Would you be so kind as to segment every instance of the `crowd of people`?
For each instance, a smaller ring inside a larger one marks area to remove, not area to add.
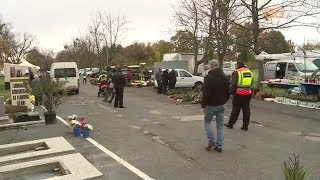
[[[215,60],[209,61],[209,71],[204,80],[201,105],[205,114],[204,119],[204,126],[208,140],[208,144],[206,148],[208,151],[213,150],[218,152],[222,152],[223,144],[223,132],[224,126],[232,129],[237,120],[241,110],[243,113],[243,123],[241,129],[248,132],[248,130],[250,119],[250,102],[252,94],[252,87],[253,77],[252,72],[241,62],[237,62],[236,69],[232,75],[231,84],[229,80],[225,75],[219,66],[219,62]],[[117,66],[115,70],[107,69],[107,73],[100,74],[99,79],[100,84],[98,92],[98,97],[102,92],[102,87],[106,87],[106,95],[104,101],[111,103],[115,98],[114,105],[115,108],[125,108],[123,105],[123,98],[124,88],[127,82],[131,82],[132,78],[132,72],[128,68],[126,75],[123,74],[120,66]],[[155,79],[158,85],[158,94],[166,93],[170,89],[174,89],[177,82],[177,73],[173,68],[170,72],[168,69],[162,70],[160,67],[155,73]],[[224,119],[225,105],[229,99],[231,95],[233,98],[232,102],[233,106],[229,122],[224,124]],[[211,128],[211,123],[214,116],[216,117],[216,123],[217,135],[215,136]],[[112,98],[109,100],[109,95]]]
[[[169,88],[170,90],[174,89],[177,82],[177,72],[173,69],[169,72],[168,68],[163,71],[160,67],[157,72],[155,74],[155,79],[157,82],[158,87],[157,89],[157,93],[160,94],[165,94],[168,90]]]

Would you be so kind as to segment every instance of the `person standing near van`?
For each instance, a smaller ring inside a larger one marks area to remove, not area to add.
[[[248,132],[248,128],[250,120],[250,104],[252,93],[252,88],[253,76],[251,71],[241,62],[237,62],[236,67],[236,71],[232,74],[231,87],[231,94],[234,95],[233,102],[233,106],[231,114],[229,121],[225,126],[231,129],[232,129],[234,125],[238,119],[239,114],[242,108],[243,116],[243,124],[241,128],[243,130]]]
[[[164,95],[167,91],[168,86],[169,82],[169,75],[168,71],[170,70],[166,69],[167,70],[163,71],[162,76],[162,93],[164,93]]]
[[[156,80],[158,85],[157,92],[158,94],[162,94],[162,70],[160,67],[157,72],[156,70],[155,76],[155,80]]]
[[[83,84],[86,84],[87,80],[86,82],[87,77],[87,73],[85,72],[82,74],[83,78]]]
[[[177,81],[177,72],[173,69],[172,69],[169,74],[169,88],[170,90],[174,89]]]

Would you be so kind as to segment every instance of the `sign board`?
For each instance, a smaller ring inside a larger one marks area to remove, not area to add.
[[[25,83],[28,83],[29,78],[14,78],[10,79],[10,89],[12,106],[26,106],[29,108],[31,108],[31,103],[29,99],[29,94],[26,88]]]

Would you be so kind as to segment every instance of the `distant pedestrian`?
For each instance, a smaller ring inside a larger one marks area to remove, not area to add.
[[[127,83],[130,87],[131,83],[133,76],[132,70],[129,68],[128,67],[126,76],[127,82]]]
[[[162,74],[162,93],[166,94],[165,93],[167,92],[169,83],[169,76],[168,69],[166,69]]]
[[[156,82],[157,80],[158,89],[157,87],[157,92],[158,94],[162,94],[162,89],[163,91],[162,86],[162,71],[160,67],[157,72],[156,70],[155,77]]]
[[[121,68],[120,66],[117,66],[116,71],[113,75],[112,78],[112,82],[113,80],[116,95],[114,104],[114,108],[126,108],[123,105],[123,100],[124,88],[126,84],[126,79],[124,74],[122,73]]]
[[[221,68],[219,68],[219,64],[217,60],[213,60],[208,63],[210,70],[208,74],[204,79],[203,95],[202,102],[202,108],[204,108],[205,117],[204,118],[204,124],[208,140],[208,145],[205,149],[209,151],[213,149],[218,152],[222,152],[223,144],[223,123],[224,117],[225,105],[229,98],[229,83],[228,79],[224,74]],[[215,142],[215,137],[213,132],[211,128],[211,122],[214,115],[216,118],[216,127],[217,133],[216,140]]]
[[[173,69],[172,69],[169,74],[169,89],[172,89],[170,90],[174,89],[177,81],[177,72]]]
[[[252,87],[253,77],[252,73],[242,62],[238,62],[236,65],[236,71],[233,72],[231,82],[231,94],[234,95],[233,102],[233,106],[231,114],[229,121],[225,126],[226,126],[231,129],[232,129],[237,120],[241,110],[242,108],[243,120],[243,124],[241,128],[243,130],[248,132],[248,128],[250,120],[250,104],[252,93]]]
[[[87,73],[85,71],[82,75],[83,79],[83,84],[86,84],[87,80],[86,81],[87,77]]]

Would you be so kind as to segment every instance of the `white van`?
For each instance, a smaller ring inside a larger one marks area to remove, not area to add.
[[[271,79],[288,79],[296,77],[300,78],[309,77],[313,74],[313,72],[317,70],[318,68],[315,64],[310,61],[307,60],[305,65],[304,61],[298,60],[281,60],[279,61],[271,61],[266,63],[264,69],[264,75],[266,80]]]
[[[53,63],[51,67],[50,74],[51,78],[53,78],[53,80],[58,80],[66,83],[65,86],[66,90],[69,92],[74,92],[77,94],[79,94],[79,75],[77,66],[76,62],[56,62],[58,63]]]

